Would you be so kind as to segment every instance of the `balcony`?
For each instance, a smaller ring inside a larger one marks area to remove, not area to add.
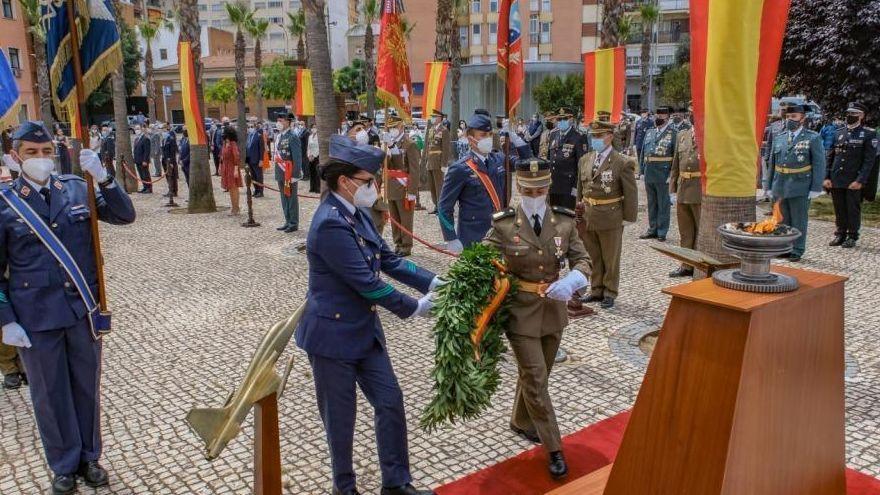
[[[689,11],[689,0],[660,0],[655,3],[657,3],[662,13],[683,12]],[[637,10],[639,5],[653,1],[651,0],[627,0],[625,3],[625,7],[627,11]]]
[[[674,32],[660,32],[656,33],[654,43],[680,43],[686,34],[679,31]],[[627,40],[627,44],[641,44],[643,39],[643,33],[639,32],[630,35]]]

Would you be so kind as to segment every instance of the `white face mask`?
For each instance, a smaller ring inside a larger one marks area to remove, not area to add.
[[[476,145],[478,153],[485,155],[489,154],[492,150],[492,137],[486,137],[477,141]]]
[[[355,192],[353,199],[353,204],[357,207],[372,207],[378,198],[378,192],[373,182],[369,184],[361,184]]]
[[[48,180],[51,173],[54,169],[54,163],[52,159],[48,158],[29,158],[22,163],[22,172],[37,182],[42,183]]]
[[[521,202],[523,209],[534,213],[538,211],[542,206],[546,204],[547,195],[536,196],[538,197],[522,196],[521,198]]]
[[[355,136],[355,140],[358,144],[363,145],[364,145],[368,144],[369,136],[366,130],[361,129],[357,132]]]

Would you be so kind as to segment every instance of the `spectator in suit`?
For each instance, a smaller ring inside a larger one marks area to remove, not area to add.
[[[189,186],[189,181],[190,159],[191,155],[190,144],[188,137],[188,131],[184,128],[179,145],[179,155],[181,164],[181,168],[183,172],[187,186]]]
[[[149,165],[150,161],[151,146],[149,137],[145,134],[140,126],[135,126],[135,136],[133,146],[133,158],[140,178],[142,183],[142,189],[137,192],[147,194],[152,194],[152,185],[150,182]]]
[[[319,149],[318,136],[315,124],[311,125],[307,146],[307,162],[310,174],[309,179],[309,193],[320,193],[320,175],[318,170],[319,158]]]
[[[56,126],[55,132],[56,132],[54,141],[58,166],[59,173],[63,175],[72,173],[72,166],[69,148],[69,141],[63,130],[60,126]]]
[[[153,164],[153,175],[157,177],[161,176],[163,171],[162,160],[162,145],[164,137],[164,133],[162,132],[162,128],[158,125],[152,125],[150,131],[149,137],[151,145],[151,156]]]
[[[246,155],[245,159],[254,183],[253,197],[258,198],[264,196],[263,184],[263,171],[261,162],[263,157],[264,149],[264,143],[262,135],[262,129],[257,127],[253,124],[249,124],[248,129],[246,143]]]
[[[169,189],[167,196],[172,198],[178,196],[178,168],[177,155],[179,151],[176,136],[173,130],[166,124],[162,139],[161,154],[162,163]]]
[[[101,142],[99,152],[99,157],[110,175],[111,176],[115,177],[115,169],[114,165],[115,155],[115,134],[111,132],[110,126],[103,126],[101,130]]]

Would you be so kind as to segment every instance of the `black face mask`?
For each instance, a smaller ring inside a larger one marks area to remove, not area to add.
[[[786,129],[790,131],[794,131],[796,130],[800,127],[801,123],[798,121],[792,120],[788,119],[790,120],[786,120],[785,125],[786,125]]]
[[[672,123],[678,124],[682,122],[682,118],[677,116],[678,117],[673,117],[672,121],[674,122]]]
[[[657,127],[661,127],[666,123],[666,119],[658,118],[655,119],[655,124]]]
[[[846,124],[852,126],[858,124],[860,121],[860,117],[856,115],[847,115],[846,118]]]
[[[545,125],[548,130],[550,130],[554,129],[555,125],[555,123],[551,122],[546,122],[546,124]]]

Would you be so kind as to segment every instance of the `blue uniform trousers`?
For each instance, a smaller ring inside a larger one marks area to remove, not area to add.
[[[19,352],[26,368],[35,416],[49,467],[55,474],[68,474],[76,472],[82,462],[99,460],[102,447],[100,427],[100,401],[101,341],[94,342],[87,319],[83,318],[71,327],[54,330],[28,333],[32,348],[20,348]]]
[[[298,228],[299,224],[299,211],[297,191],[298,191],[298,181],[293,181],[291,184],[291,196],[289,197],[285,196],[284,191],[285,181],[276,181],[280,194],[281,207],[285,220],[285,226],[293,228]]]
[[[653,183],[645,182],[648,203],[649,227],[649,232],[654,233],[660,237],[666,237],[669,229],[670,221],[670,208],[671,202],[668,183]]]
[[[791,254],[797,256],[802,256],[805,250],[810,202],[808,196],[798,196],[800,197],[786,198],[782,198],[780,207],[783,217],[783,223],[799,230],[802,234],[795,242]]]
[[[354,360],[333,359],[311,354],[309,358],[314,376],[318,408],[325,428],[331,456],[334,485],[342,493],[357,487],[352,461],[353,438],[356,413],[356,383],[374,409],[375,418],[374,422],[383,486],[391,487],[403,485],[411,482],[409,463],[406,420],[402,394],[387,353],[378,342],[366,357]]]

